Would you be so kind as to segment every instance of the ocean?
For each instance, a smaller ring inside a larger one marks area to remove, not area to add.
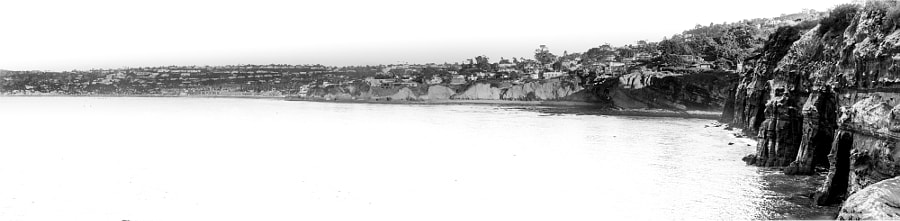
[[[615,218],[638,219],[747,219],[802,218],[817,212],[791,200],[794,196],[777,191],[779,185],[797,178],[779,177],[776,172],[744,165],[740,158],[755,151],[755,143],[721,127],[711,126],[712,120],[548,112],[529,107],[486,105],[428,105],[301,102],[268,99],[202,98],[47,97],[0,97],[0,220],[472,220],[603,220]]]

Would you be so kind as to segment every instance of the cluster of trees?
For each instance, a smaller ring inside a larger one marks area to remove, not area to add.
[[[566,53],[562,56],[553,55],[546,46],[542,45],[534,52],[534,60],[543,65],[551,64],[552,69],[560,70],[564,61],[579,61],[582,65],[611,60],[620,61],[624,58],[631,58],[638,54],[646,54],[655,56],[649,64],[688,65],[697,60],[687,60],[685,57],[702,59],[704,61],[712,62],[715,66],[725,69],[733,69],[745,59],[762,47],[765,40],[779,26],[784,24],[778,22],[799,22],[803,25],[810,26],[802,29],[810,28],[818,23],[818,17],[814,11],[788,15],[772,19],[758,19],[746,20],[738,22],[717,24],[711,22],[708,26],[698,25],[691,29],[664,39],[659,42],[638,41],[636,45],[627,45],[620,47],[612,47],[607,44],[589,49],[583,53]],[[895,16],[900,17],[899,11]],[[834,11],[843,11],[840,8]]]
[[[622,61],[623,59],[633,57],[639,53],[656,54],[658,50],[658,44],[654,42],[638,41],[637,45],[628,45],[621,47],[613,47],[607,44],[592,48],[583,53],[569,53],[565,50],[562,55],[553,54],[548,46],[542,44],[535,50],[532,58],[515,58],[509,59],[501,58],[497,63],[491,63],[490,58],[482,55],[469,60],[468,64],[461,65],[461,73],[478,72],[490,72],[500,70],[499,65],[504,64],[514,64],[515,69],[520,71],[527,72],[534,70],[549,71],[572,71],[578,65],[585,66],[599,62],[608,61]]]
[[[658,47],[661,54],[660,61],[666,63],[682,64],[686,62],[679,57],[671,55],[686,55],[697,56],[706,61],[713,61],[718,65],[727,68],[732,68],[750,55],[754,51],[760,48],[764,42],[767,35],[766,31],[760,30],[759,26],[746,22],[740,22],[729,24],[711,24],[708,26],[698,26],[692,29],[665,39],[659,42]]]

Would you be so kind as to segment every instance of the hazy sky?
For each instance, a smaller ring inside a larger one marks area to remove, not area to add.
[[[640,39],[655,41],[701,24],[729,22],[796,12],[804,8],[823,10],[850,0],[760,0],[750,1],[660,0],[582,1],[564,0],[542,1],[486,1],[482,0],[424,1],[391,0],[381,1],[350,0],[296,1],[140,0],[136,1],[102,0],[2,0],[0,6],[0,69],[17,70],[60,70],[175,65],[268,64],[272,63],[337,65],[444,62],[457,62],[479,55],[486,55],[495,61],[501,57],[531,57],[534,49],[541,44],[548,45],[553,53],[580,52],[604,43],[616,45],[631,44]]]

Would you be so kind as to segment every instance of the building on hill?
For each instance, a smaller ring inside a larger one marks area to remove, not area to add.
[[[443,82],[443,78],[439,75],[433,75],[432,78],[427,80],[426,83],[430,85],[442,84],[441,83]]]
[[[565,74],[567,73],[558,71],[555,71],[551,72],[544,72],[543,75],[544,79],[549,79],[561,77],[567,75]]]
[[[704,58],[703,60],[701,57],[693,55],[678,55],[683,61],[691,63],[699,63],[704,62]]]
[[[455,75],[452,75],[450,84],[453,85],[459,85],[466,84],[467,82],[466,77],[463,75],[453,74]]]
[[[713,68],[713,64],[709,62],[702,62],[691,65],[691,68],[695,68],[703,70],[710,70]]]

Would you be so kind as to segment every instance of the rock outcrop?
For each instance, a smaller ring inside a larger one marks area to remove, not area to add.
[[[501,96],[503,100],[560,100],[584,89],[573,82],[563,81],[556,79],[552,79],[544,82],[530,82],[523,84],[510,86]]]
[[[871,185],[850,196],[841,208],[838,218],[840,220],[893,220],[900,219],[900,178],[891,178]]]
[[[801,30],[795,27],[782,27],[770,36],[761,52],[745,62],[750,66],[741,75],[741,81],[735,88],[723,118],[733,126],[742,128],[745,133],[758,136],[757,154],[744,158],[750,165],[784,167],[785,174],[812,174],[819,168],[828,168],[826,180],[814,196],[819,205],[835,204],[877,182],[900,175],[900,114],[900,48],[900,23],[893,21],[899,19],[888,16],[890,11],[900,10],[900,4],[871,1],[863,5],[842,5],[830,13],[829,18],[810,30]]]
[[[493,87],[489,84],[485,83],[478,83],[472,85],[468,88],[462,92],[452,97],[453,99],[470,100],[500,100],[501,96],[501,91],[499,88]]]
[[[455,96],[455,91],[447,87],[438,85],[433,85],[435,86],[430,86],[427,91],[427,94],[423,98],[427,100],[446,100],[450,99],[454,94]]]
[[[611,86],[606,86],[607,94],[615,106],[626,109],[650,108],[682,111],[693,110],[718,111],[722,110],[730,96],[733,85],[737,78],[735,73],[724,71],[709,71],[696,73],[642,72],[637,72],[622,76],[616,79]]]
[[[405,88],[402,88],[396,93],[390,96],[391,99],[400,101],[402,100],[409,101],[413,101],[418,100],[418,97],[413,91],[408,88],[404,87]]]
[[[835,99],[834,95],[829,88],[824,88],[812,92],[802,108],[802,116],[803,128],[800,146],[795,160],[786,168],[784,172],[789,175],[806,175],[813,174],[815,166],[828,161],[827,157],[830,151],[834,137],[836,117],[837,113]]]
[[[583,85],[575,78],[558,78],[514,84],[510,82],[486,83],[477,82],[470,85],[456,86],[435,85],[414,87],[390,85],[371,86],[366,83],[355,83],[311,88],[305,99],[340,100],[401,101],[481,100],[540,101],[560,101],[592,103],[598,108],[639,109],[657,109],[681,111],[695,110],[712,111],[722,110],[723,106],[730,103],[726,101],[733,90],[732,86],[737,79],[736,73],[724,71],[710,71],[697,73],[638,72],[618,77],[609,77],[589,85]]]

